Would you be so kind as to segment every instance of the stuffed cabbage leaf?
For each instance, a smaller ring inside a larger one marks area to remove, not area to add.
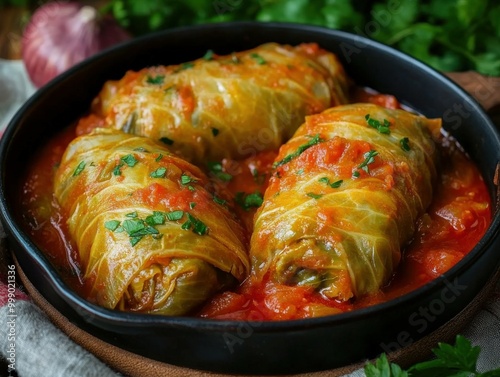
[[[433,197],[433,184],[437,175],[437,150],[434,142],[440,134],[440,120],[433,120],[401,110],[391,110],[368,104],[353,104],[330,109],[320,114],[309,116],[290,141],[283,146],[274,164],[275,170],[265,193],[264,202],[256,214],[251,244],[252,282],[257,283],[269,280],[280,284],[309,287],[328,299],[346,300],[376,291],[389,281],[401,257],[401,250],[414,234],[417,218],[425,212]]]
[[[199,169],[168,151],[165,146],[150,139],[126,134],[117,130],[97,129],[90,134],[78,137],[70,143],[57,170],[54,185],[55,196],[67,217],[68,229],[78,249],[88,299],[106,308],[170,315],[182,315],[190,312],[221,289],[244,279],[249,272],[249,261],[245,246],[245,236],[240,225],[229,211],[223,192],[217,192],[208,179]]]
[[[93,124],[122,130],[128,133],[145,136],[168,143],[172,151],[195,163],[202,164],[227,158],[237,159],[249,156],[261,151],[277,149],[290,138],[303,121],[305,115],[321,112],[329,107],[347,102],[348,81],[342,66],[334,55],[321,49],[315,44],[305,44],[295,47],[273,43],[268,43],[251,50],[221,57],[209,51],[203,58],[178,65],[148,67],[137,72],[130,71],[120,80],[107,82],[93,103],[91,115],[80,122],[79,129],[82,133]]]

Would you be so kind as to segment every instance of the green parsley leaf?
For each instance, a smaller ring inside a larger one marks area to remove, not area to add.
[[[390,122],[386,119],[383,120],[383,124],[379,121],[370,117],[370,114],[365,114],[365,119],[368,125],[373,128],[377,129],[379,133],[386,134],[390,134],[390,128],[389,130]]]
[[[192,62],[187,62],[180,64],[174,71],[174,73],[177,73],[182,71],[185,70],[193,68],[196,65]]]
[[[150,174],[150,177],[155,178],[164,178],[166,174],[167,170],[165,167],[160,167],[154,171]]]
[[[154,77],[148,75],[146,81],[147,83],[157,85],[162,85],[164,82],[165,75],[158,75]]]
[[[106,221],[104,225],[106,229],[110,230],[111,231],[115,231],[118,227],[120,225],[120,221],[116,220],[109,220],[111,221]]]
[[[134,167],[138,162],[138,161],[132,154],[128,154],[128,155],[121,157],[121,160],[125,162],[129,167]]]
[[[383,354],[377,359],[375,364],[367,364],[364,369],[366,377],[408,377],[408,372],[404,371],[396,364],[389,362],[385,354]]]
[[[160,153],[156,159],[155,160],[156,162],[160,161],[163,157],[163,154]]]
[[[194,202],[190,202],[189,205],[190,209],[194,209],[196,205],[196,203]]]
[[[126,217],[133,218],[137,218],[138,216],[138,215],[137,211],[135,211],[130,213],[129,213],[125,215]]]
[[[161,137],[159,140],[165,144],[168,145],[173,145],[174,141],[171,139],[167,137]]]
[[[338,180],[334,182],[330,182],[330,179],[327,177],[323,177],[318,180],[318,181],[322,183],[324,183],[332,188],[339,188],[343,182],[343,180]]]
[[[219,129],[213,127],[211,128],[212,134],[215,138],[220,132]]]
[[[197,180],[190,176],[186,174],[182,174],[181,177],[181,184],[184,185],[188,185],[188,189],[192,191],[194,190],[194,187],[193,187],[188,184],[192,183],[196,183],[197,181]]]
[[[181,219],[184,215],[184,211],[180,210],[176,210],[168,213],[166,213],[166,216],[169,221],[176,221]]]
[[[244,192],[237,192],[235,198],[235,202],[246,211],[249,211],[251,207],[256,208],[257,208],[261,206],[263,202],[263,198],[261,193],[257,192],[249,194],[245,194]]]
[[[223,206],[226,205],[227,201],[214,195],[213,200],[216,203]]]
[[[310,192],[311,193],[307,193],[306,195],[312,198],[317,199],[321,198],[324,195],[322,194],[317,194]]]
[[[163,212],[159,211],[153,211],[153,215],[150,215],[146,217],[145,221],[148,225],[152,226],[159,225],[163,225],[165,222],[165,215]]]
[[[399,140],[402,151],[403,150],[407,152],[411,150],[410,146],[409,145],[409,138],[407,137],[405,137]]]
[[[320,136],[321,135],[317,134],[314,136],[310,138],[312,139],[307,142],[307,143],[302,145],[298,147],[296,151],[291,153],[284,157],[281,161],[273,163],[273,167],[275,168],[285,164],[289,162],[300,155],[306,150],[315,145],[324,141]]]
[[[265,59],[263,57],[256,53],[251,53],[250,56],[252,58],[260,65],[263,65],[267,63]]]
[[[218,162],[208,162],[208,168],[212,174],[213,173],[219,180],[226,182],[232,181],[230,180],[234,177],[232,175],[223,171],[222,163]]]
[[[365,172],[369,173],[369,165],[373,163],[374,161],[374,157],[378,155],[378,152],[374,150],[369,150],[371,151],[367,152],[363,155],[365,159],[357,168],[360,169],[364,170]]]
[[[353,172],[352,175],[354,178],[359,178],[360,176],[359,170],[358,172],[357,170]]]
[[[208,227],[203,222],[192,215],[188,213],[187,214],[188,219],[185,224],[189,222],[188,230],[192,224],[193,230],[193,232],[199,235],[203,235],[207,234],[208,230]]]
[[[113,170],[113,175],[117,176],[121,175],[121,168],[124,164],[123,163],[119,163],[118,166],[117,164]]]
[[[74,171],[72,176],[78,176],[84,169],[86,165],[87,164],[83,161],[81,161],[78,165]]]
[[[208,61],[213,60],[214,54],[213,50],[210,49],[208,50],[207,51],[203,57],[204,60]]]

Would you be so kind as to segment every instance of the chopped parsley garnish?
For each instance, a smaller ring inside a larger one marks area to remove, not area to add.
[[[176,210],[178,211],[174,211],[166,213],[166,218],[170,221],[176,221],[181,219],[184,215],[184,211],[180,210]]]
[[[355,178],[359,178],[360,175],[359,170],[358,172],[357,170],[353,172],[352,176]]]
[[[216,203],[223,206],[226,205],[227,201],[214,195],[213,200]]]
[[[213,60],[214,54],[213,50],[210,49],[208,50],[207,51],[203,57],[204,60],[208,61]]]
[[[160,167],[154,171],[150,174],[150,177],[155,178],[164,178],[166,174],[167,170],[165,167]]]
[[[235,202],[246,211],[249,211],[251,207],[256,208],[257,208],[261,206],[263,202],[263,198],[261,193],[257,192],[249,194],[245,194],[244,192],[237,192],[235,198]]]
[[[409,138],[407,137],[405,137],[399,140],[401,148],[402,149],[407,152],[411,150],[410,146],[409,145]]]
[[[187,185],[191,183],[196,183],[197,181],[197,180],[190,176],[185,174],[182,174],[181,177],[181,184],[183,185]]]
[[[304,169],[299,169],[296,173],[296,175],[302,175],[304,173]]]
[[[188,219],[182,224],[181,228],[185,230],[193,229],[192,230],[193,232],[200,235],[204,235],[208,233],[208,228],[203,222],[192,215],[188,213],[187,212],[187,217]]]
[[[138,216],[137,211],[136,211],[129,213],[125,215],[126,217],[133,218],[137,218]]]
[[[106,221],[104,225],[106,229],[111,230],[109,231],[114,231],[119,227],[120,223],[120,221],[114,220],[109,220],[111,221]]]
[[[215,138],[220,132],[219,129],[213,127],[211,128],[212,134]]]
[[[147,78],[146,82],[150,84],[159,85],[163,84],[165,76],[163,75],[158,75],[154,77],[148,75]]]
[[[163,225],[165,222],[165,215],[163,212],[159,211],[153,211],[153,215],[148,216],[145,220],[148,225],[152,226],[159,225]]]
[[[143,147],[138,147],[133,149],[134,151],[143,152],[147,153],[148,151]]]
[[[177,67],[174,71],[174,73],[176,73],[184,70],[193,68],[195,64],[192,62],[185,62],[187,63],[183,63]]]
[[[365,159],[357,168],[360,169],[364,170],[365,172],[369,173],[369,167],[368,165],[372,164],[374,161],[374,157],[378,155],[378,152],[374,150],[369,150],[371,151],[367,152],[363,155]]]
[[[84,169],[86,165],[87,164],[83,161],[81,161],[76,168],[73,173],[73,176],[78,176]]]
[[[263,65],[267,63],[265,59],[263,57],[256,53],[251,53],[250,56],[252,58],[260,65]]]
[[[117,164],[113,170],[113,175],[117,176],[121,175],[121,168],[124,164],[123,163],[119,163],[118,166]]]
[[[262,185],[265,181],[266,175],[265,173],[261,174],[260,175],[256,167],[251,171],[254,179],[254,182],[258,184],[258,185]]]
[[[289,162],[303,153],[304,151],[313,146],[324,141],[320,136],[319,134],[314,135],[316,136],[311,137],[311,138],[307,143],[302,145],[297,148],[297,150],[286,156],[280,161],[273,164],[274,169],[275,168],[285,164]]]
[[[129,167],[134,167],[138,162],[138,161],[132,154],[128,154],[128,155],[121,157],[121,160],[125,162]]]
[[[159,140],[165,144],[168,145],[173,145],[174,141],[171,139],[167,137],[161,137]]]
[[[194,202],[190,202],[189,205],[190,209],[194,209],[196,205],[196,203]]]
[[[308,196],[314,199],[318,199],[322,197],[324,195],[322,194],[317,194],[310,192],[311,193],[307,193],[307,197]]]
[[[386,134],[390,134],[390,128],[389,130],[390,122],[386,119],[384,119],[382,124],[379,120],[374,119],[370,117],[370,114],[365,114],[365,119],[368,125],[373,128],[377,129],[379,133]]]
[[[218,162],[208,162],[208,167],[211,173],[213,173],[216,177],[222,181],[227,182],[232,181],[230,180],[234,177],[232,175],[223,171],[222,163]]]
[[[338,180],[332,183],[328,177],[323,177],[319,179],[319,183],[320,182],[324,183],[332,188],[339,188],[343,182],[343,180]]]
[[[163,157],[163,154],[160,153],[156,159],[155,160],[156,162],[160,161]]]

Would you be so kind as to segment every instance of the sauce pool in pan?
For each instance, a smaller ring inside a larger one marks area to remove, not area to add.
[[[266,279],[256,284],[249,279],[235,289],[218,294],[192,315],[211,318],[245,320],[283,320],[340,313],[384,302],[414,290],[446,272],[471,251],[484,234],[491,221],[491,201],[485,184],[477,168],[451,136],[443,135],[439,148],[441,159],[441,168],[432,203],[425,214],[419,218],[413,240],[405,247],[401,261],[389,283],[376,293],[343,302],[324,298],[306,287],[293,287],[274,283]],[[24,180],[20,210],[23,214],[27,230],[37,244],[46,254],[63,278],[77,292],[85,298],[85,285],[82,279],[78,253],[68,234],[66,221],[53,195],[53,185],[54,171],[70,141],[77,135],[74,126],[65,130],[52,139],[36,153]],[[250,234],[252,229],[252,218],[262,199],[277,151],[264,151],[241,161],[223,160],[220,165],[210,167],[215,176],[225,173],[226,186],[235,199],[237,215]],[[354,96],[355,102],[370,102],[390,108],[400,108],[398,101],[392,96],[379,94],[358,88]]]

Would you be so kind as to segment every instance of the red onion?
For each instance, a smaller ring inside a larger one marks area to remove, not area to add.
[[[24,32],[22,43],[22,57],[28,73],[33,83],[38,87],[42,86],[56,76],[75,64],[107,47],[130,38],[129,34],[119,26],[111,16],[101,16],[95,8],[77,3],[57,2],[50,2],[38,8],[32,17]]]

